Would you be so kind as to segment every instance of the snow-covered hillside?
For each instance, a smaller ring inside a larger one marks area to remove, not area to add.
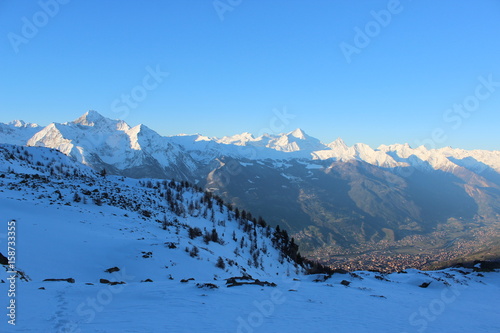
[[[0,187],[4,216],[18,221],[21,236],[25,227],[34,238],[20,239],[20,243],[26,242],[36,252],[20,262],[19,267],[32,279],[49,278],[53,275],[62,276],[70,275],[77,280],[86,279],[88,283],[98,281],[104,268],[127,264],[132,272],[144,279],[172,276],[176,279],[186,278],[179,273],[193,271],[194,277],[208,279],[248,274],[255,276],[273,277],[277,275],[300,273],[302,269],[283,255],[277,248],[285,245],[278,234],[263,221],[255,219],[248,213],[226,206],[220,198],[182,182],[149,179],[139,180],[113,176],[103,176],[54,150],[42,148],[0,145]],[[47,265],[45,258],[57,258],[57,265]],[[225,269],[215,267],[220,256],[223,260],[219,265]],[[58,255],[62,249],[64,256]]]
[[[0,324],[1,332],[305,332],[494,332],[500,329],[498,318],[500,273],[451,268],[443,271],[423,272],[412,270],[387,275],[371,272],[325,275],[304,275],[304,270],[283,254],[284,234],[253,220],[249,214],[226,207],[219,198],[187,184],[153,179],[137,180],[100,174],[54,150],[43,148],[0,145],[0,205],[2,216],[0,235],[1,252],[5,251],[7,224],[13,220],[16,228],[15,265],[20,272],[14,288],[16,296],[15,326],[8,324],[6,315]],[[0,275],[0,292],[6,296],[13,287],[5,266]],[[47,279],[65,279],[61,281],[43,281]]]

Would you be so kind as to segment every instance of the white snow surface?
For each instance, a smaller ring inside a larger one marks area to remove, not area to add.
[[[254,238],[242,230],[241,226],[224,206],[220,210],[215,202],[213,219],[203,217],[204,204],[183,216],[175,216],[159,193],[166,193],[163,181],[130,179],[112,176],[102,177],[53,149],[0,145],[0,252],[5,253],[7,222],[16,220],[16,268],[24,272],[29,282],[16,280],[16,326],[9,325],[6,308],[9,283],[0,283],[4,313],[0,322],[0,332],[301,332],[500,332],[500,271],[477,273],[470,269],[450,269],[426,272],[409,270],[403,273],[383,274],[372,272],[356,272],[349,274],[335,274],[329,278],[322,275],[305,275],[288,260],[282,260],[263,228],[258,227]],[[190,240],[187,233],[187,227],[215,228],[224,242],[205,244],[200,236]],[[227,287],[225,278],[249,274],[258,279],[276,283],[276,287],[253,285]],[[173,196],[185,203],[199,201],[203,193],[187,188],[179,191],[173,189]],[[259,266],[251,264],[250,243],[255,241],[260,251]],[[48,278],[74,278],[75,283],[42,281]],[[199,250],[198,257],[192,257],[184,250],[196,246]],[[126,283],[113,286],[99,283],[101,279]],[[222,257],[226,264],[225,270],[215,266],[218,257]],[[73,201],[75,193],[87,198],[87,203]],[[163,230],[160,222],[164,217],[173,223]],[[196,286],[205,283],[215,284],[217,289]],[[117,266],[121,270],[110,274],[104,270]],[[9,274],[2,269],[0,279],[6,281]],[[96,198],[102,198],[102,205],[94,204]],[[144,216],[143,210],[149,210],[151,217]],[[242,236],[248,244],[240,247]],[[418,286],[431,282],[427,289]],[[194,279],[183,284],[180,279]],[[239,254],[234,253],[234,248],[240,248]],[[232,240],[234,230],[237,241]],[[140,282],[148,279],[154,282]]]

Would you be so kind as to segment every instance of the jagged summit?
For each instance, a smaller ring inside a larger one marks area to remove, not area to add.
[[[401,144],[397,143],[395,144],[387,145],[383,144],[378,147],[377,149],[383,151],[390,151],[405,150],[409,150],[414,149],[407,143]],[[426,147],[424,146],[423,146],[424,148]]]
[[[191,135],[162,136],[145,125],[138,125],[131,127],[123,121],[110,119],[91,109],[74,121],[53,126],[39,127],[19,120],[0,127],[0,142],[44,146],[58,149],[80,160],[87,160],[93,156],[98,156],[119,169],[134,164],[132,160],[138,161],[137,152],[141,151],[145,154],[141,160],[148,159],[152,156],[163,166],[173,167],[179,160],[186,169],[182,173],[195,170],[194,160],[209,162],[221,156],[230,156],[236,158],[267,159],[282,159],[305,158],[312,160],[326,160],[331,159],[339,161],[359,160],[374,165],[392,168],[412,165],[416,167],[431,167],[435,169],[451,168],[450,157],[455,161],[470,157],[477,161],[480,165],[486,165],[495,170],[500,170],[500,152],[480,151],[468,151],[450,148],[433,149],[429,150],[423,146],[414,148],[407,144],[382,145],[375,149],[365,144],[357,144],[349,146],[340,138],[327,144],[307,134],[303,129],[299,128],[287,133],[254,135],[248,132],[220,138],[203,136],[199,134]]]
[[[20,145],[25,145],[30,138],[43,128],[37,124],[24,122],[23,120],[15,120],[6,124],[0,123],[0,143],[6,143]]]
[[[348,147],[343,140],[340,137],[326,146],[330,147],[332,149],[340,149],[344,150],[349,148]]]
[[[225,136],[219,140],[217,141],[220,143],[229,144],[244,145],[250,141],[256,141],[256,140],[252,134],[248,132],[243,132],[245,133],[235,135],[233,136]]]
[[[103,117],[101,114],[94,110],[90,110],[72,122],[74,123],[87,126],[94,126],[96,123],[101,122],[106,120],[107,118]]]
[[[8,125],[9,125],[20,128],[35,128],[40,127],[38,124],[34,123],[28,123],[22,120],[14,120],[8,123]]]
[[[130,131],[146,133],[153,133],[157,135],[158,135],[156,132],[147,126],[143,124],[139,124],[131,128]]]
[[[289,133],[288,132],[288,136],[292,136],[299,139],[304,140],[305,140],[309,137],[302,129],[298,128],[293,131]]]
[[[323,150],[328,147],[320,142],[320,140],[315,138],[307,135],[302,129],[298,128],[293,131],[286,134],[281,134],[277,140],[272,142],[267,146],[279,151],[288,152],[296,152],[301,151],[308,152]]]
[[[126,131],[130,129],[130,127],[127,123],[122,120],[116,120],[105,117],[98,112],[94,110],[90,110],[75,120],[69,123],[74,124],[91,127],[96,127],[105,129],[107,128],[114,129],[122,131]]]

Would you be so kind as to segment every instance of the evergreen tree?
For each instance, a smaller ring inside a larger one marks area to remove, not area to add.
[[[73,201],[76,202],[80,202],[81,200],[81,198],[78,193],[75,193],[73,197]]]
[[[203,241],[206,242],[204,243],[208,245],[212,238],[211,232],[210,234],[208,231],[205,231],[205,234],[203,236]]]
[[[214,242],[219,242],[219,237],[217,232],[215,228],[212,230],[211,237],[211,241]]]
[[[169,223],[168,222],[166,215],[163,216],[162,225],[162,229],[165,230],[166,230]]]
[[[193,247],[190,252],[191,253],[189,253],[191,257],[197,257],[199,253],[199,249],[195,246],[193,246]]]
[[[200,228],[196,227],[192,228],[193,227],[189,227],[188,232],[189,238],[192,239],[193,239],[202,235],[202,232]]]
[[[220,268],[221,269],[225,269],[226,267],[225,263],[222,257],[219,256],[217,260],[216,267]]]

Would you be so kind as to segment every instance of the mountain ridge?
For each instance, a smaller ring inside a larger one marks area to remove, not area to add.
[[[220,138],[215,137],[211,138],[199,134],[187,135],[162,136],[145,125],[141,124],[132,127],[121,120],[113,120],[105,117],[94,111],[89,111],[72,122],[52,125],[58,128],[62,126],[69,127],[73,124],[102,129],[110,127],[116,132],[121,132],[129,136],[148,131],[156,136],[158,141],[164,141],[181,146],[189,151],[204,150],[208,148],[219,149],[223,155],[237,157],[243,153],[245,158],[256,159],[277,159],[304,158],[314,160],[361,160],[374,165],[391,168],[408,166],[421,167],[421,163],[408,159],[413,155],[419,159],[427,162],[436,169],[450,167],[449,158],[460,160],[467,158],[472,158],[476,160],[478,165],[482,163],[500,172],[500,151],[478,150],[469,150],[447,147],[429,150],[424,145],[413,149],[408,143],[402,144],[381,145],[375,149],[363,143],[358,143],[348,147],[341,138],[326,144],[315,138],[308,135],[300,128],[290,132],[272,135],[266,134],[256,137],[248,132]],[[54,147],[58,144],[50,138],[32,137],[27,140],[29,145],[42,145]],[[30,128],[38,128],[39,132],[53,124],[44,127],[37,125]],[[0,142],[11,143],[7,138],[0,137]],[[468,165],[472,165],[475,161],[469,160]],[[13,126],[17,128],[25,128],[26,126]],[[3,128],[10,125],[2,124]],[[94,131],[93,135],[100,135]]]

